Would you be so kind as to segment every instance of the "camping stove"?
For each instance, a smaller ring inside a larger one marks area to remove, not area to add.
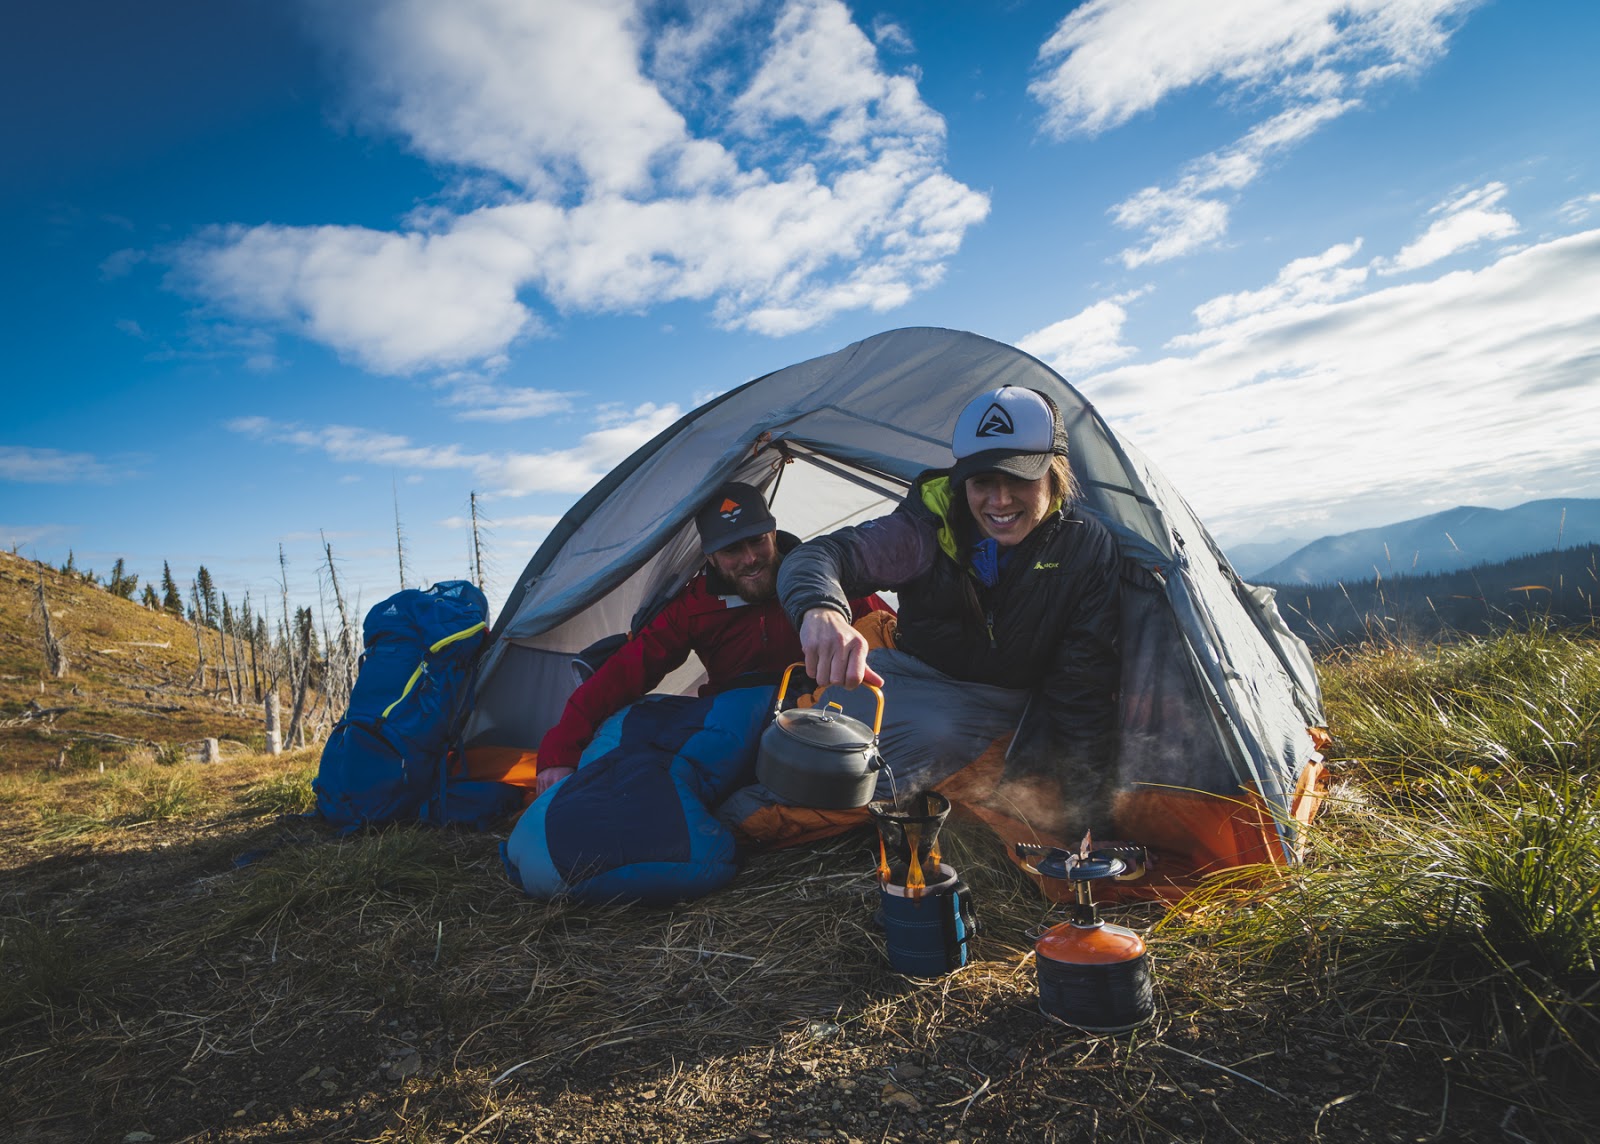
[[[898,972],[916,976],[937,976],[966,965],[976,924],[971,911],[970,889],[951,866],[942,862],[937,837],[951,807],[944,795],[929,791],[901,800],[878,800],[867,805],[879,833],[879,915],[883,922],[890,966]]]
[[[1069,919],[1046,930],[1035,945],[1040,1010],[1046,1015],[1088,1032],[1121,1033],[1142,1025],[1153,1017],[1153,981],[1149,957],[1142,937],[1127,928],[1102,921],[1092,899],[1091,883],[1105,879],[1131,880],[1142,875],[1149,862],[1145,848],[1122,843],[1092,850],[1087,835],[1079,851],[1021,843],[1015,849],[1025,868],[1045,878],[1069,880],[1077,896]]]

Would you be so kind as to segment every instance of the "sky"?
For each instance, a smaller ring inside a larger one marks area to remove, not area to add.
[[[0,543],[28,557],[159,580],[164,560],[184,586],[203,563],[229,597],[277,606],[282,569],[296,603],[326,598],[325,545],[352,600],[366,608],[401,586],[397,520],[409,586],[470,575],[474,494],[491,600],[500,600],[555,521],[613,465],[692,407],[749,379],[899,326],[956,327],[1019,346],[1051,364],[1169,477],[1224,547],[1318,537],[1456,507],[1600,495],[1600,6],[1586,0],[895,0],[451,0],[55,0],[12,7],[0,50],[0,270]]]

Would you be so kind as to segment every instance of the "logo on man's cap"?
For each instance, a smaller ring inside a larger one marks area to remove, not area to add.
[[[997,403],[991,403],[982,416],[975,434],[978,439],[1003,435],[1013,435],[1016,429],[1010,413]]]
[[[731,498],[725,498],[718,510],[720,516],[731,524],[737,522],[743,507],[736,501]]]

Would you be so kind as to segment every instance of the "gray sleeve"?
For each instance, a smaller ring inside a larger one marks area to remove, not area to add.
[[[850,617],[849,599],[883,589],[895,589],[926,573],[937,554],[937,538],[931,523],[902,508],[895,513],[812,539],[787,554],[780,568],[778,584],[781,603],[798,631],[806,611],[824,606]]]

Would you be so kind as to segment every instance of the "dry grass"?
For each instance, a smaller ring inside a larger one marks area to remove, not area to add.
[[[595,1139],[736,1139],[983,1140],[1028,1135],[1057,1140],[1304,1139],[1345,1129],[1414,1136],[1489,1099],[1457,1091],[1446,1109],[1437,1064],[1390,1046],[1380,1075],[1367,1071],[1371,1049],[1334,1021],[1306,1019],[1303,995],[1262,984],[1251,958],[1200,939],[1154,938],[1159,1000],[1157,1021],[1125,1038],[1089,1036],[1048,1021],[1036,1009],[1029,931],[1058,918],[980,826],[952,822],[944,850],[972,887],[982,925],[972,965],[936,981],[891,974],[872,916],[876,895],[870,839],[862,834],[753,860],[726,891],[667,910],[528,901],[503,876],[494,836],[406,827],[339,837],[312,821],[249,808],[250,793],[308,769],[304,758],[284,764],[260,758],[193,770],[213,799],[182,820],[107,827],[90,842],[30,835],[30,855],[0,897],[0,1045],[1,1097],[34,1140],[116,1139],[143,1130],[162,1140],[460,1140]],[[1147,930],[1159,907],[1119,909],[1117,919]]]
[[[529,901],[505,877],[497,847],[504,835],[409,828],[341,835],[304,816],[316,750],[272,760],[231,751],[219,766],[180,761],[168,737],[147,736],[156,745],[129,752],[88,744],[57,771],[54,753],[0,775],[0,1098],[13,1139],[207,1141],[844,1140],[848,1141],[1579,1140],[1596,1101],[1592,1083],[1555,1091],[1528,1076],[1528,1054],[1465,1040],[1447,1020],[1475,979],[1464,973],[1447,990],[1400,959],[1386,979],[1359,973],[1374,957],[1347,943],[1335,958],[1326,922],[1353,915],[1299,887],[1271,899],[1293,940],[1246,932],[1233,922],[1271,910],[1200,908],[1158,928],[1159,906],[1118,908],[1113,918],[1150,935],[1158,1000],[1156,1020],[1126,1037],[1090,1036],[1049,1021],[1037,1011],[1029,933],[1058,919],[981,826],[952,821],[944,854],[971,885],[981,926],[970,965],[935,981],[893,975],[873,921],[875,856],[866,835],[755,857],[725,891],[668,910]],[[1389,800],[1416,816],[1430,788],[1384,770],[1392,728],[1412,715],[1368,699],[1388,693],[1421,706],[1440,686],[1414,686],[1417,667],[1356,659],[1332,666],[1335,727],[1351,726],[1340,798],[1313,847],[1312,872],[1334,874],[1374,847]],[[1587,670],[1550,648],[1456,664],[1438,704],[1452,716],[1489,707],[1480,697],[1450,708],[1448,695],[1512,693],[1519,671],[1561,675],[1570,697]],[[1411,740],[1469,745],[1481,770],[1540,738],[1498,714],[1472,734]],[[1582,742],[1584,705],[1572,701],[1569,743]],[[85,678],[80,702],[102,703],[101,685]]]

